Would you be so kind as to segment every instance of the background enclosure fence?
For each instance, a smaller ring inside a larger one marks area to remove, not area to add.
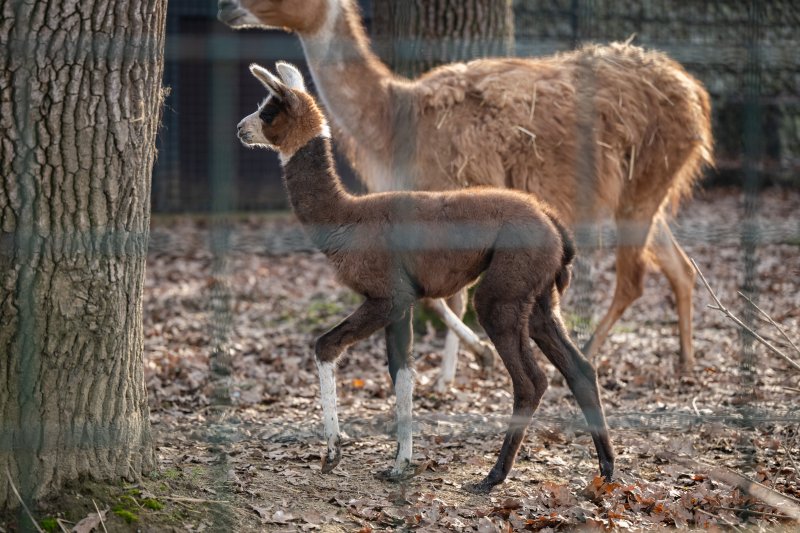
[[[664,51],[704,83],[712,97],[717,168],[708,171],[703,186],[736,185],[744,191],[743,215],[732,225],[678,220],[671,225],[679,242],[700,245],[738,244],[744,259],[740,290],[756,301],[757,246],[769,244],[800,244],[800,218],[766,222],[759,216],[761,189],[767,184],[800,187],[800,71],[796,54],[800,40],[800,9],[790,0],[740,2],[733,0],[675,2],[666,0],[518,0],[513,3],[515,32],[514,54],[521,57],[545,55],[569,50],[586,43],[633,40],[636,44]],[[242,147],[235,136],[235,125],[264,99],[263,89],[246,68],[252,61],[270,67],[279,59],[299,65],[314,91],[299,42],[294,35],[254,30],[233,32],[216,21],[216,2],[170,1],[165,84],[171,88],[159,143],[160,153],[153,180],[153,206],[155,213],[199,213],[210,216],[211,281],[207,294],[212,341],[211,368],[218,384],[216,402],[225,403],[230,390],[230,337],[235,318],[230,287],[229,253],[277,256],[315,251],[299,226],[274,224],[267,234],[237,223],[233,214],[288,209],[276,157]],[[754,400],[758,395],[752,338],[741,336],[741,403],[711,416],[688,408],[678,411],[610,411],[608,418],[613,429],[690,431],[705,424],[739,428],[799,421],[795,409],[760,408]],[[468,433],[497,434],[504,421],[475,414],[422,414],[417,421],[430,434]],[[314,428],[278,422],[264,430],[275,443],[314,439]],[[589,257],[593,246],[614,247],[616,236],[610,225],[588,228],[581,245]],[[585,339],[591,328],[591,298],[574,297],[576,337]],[[153,229],[150,245],[152,253],[184,247],[165,225]],[[366,420],[344,421],[345,430],[355,437],[382,430]],[[593,290],[591,268],[579,264],[575,292],[588,294]],[[578,427],[583,423],[574,416],[540,415],[536,422]],[[375,49],[401,57],[407,43],[376,40]],[[337,162],[350,189],[360,191],[361,187],[342,159]],[[225,421],[211,423],[217,430],[216,443],[227,441]],[[375,17],[371,1],[361,1],[368,28]],[[756,320],[748,310],[742,318],[750,325]],[[224,471],[227,459],[222,453],[219,468]]]
[[[708,172],[704,184],[744,184],[750,170],[759,181],[800,187],[800,67],[796,56],[800,40],[800,8],[790,0],[765,2],[728,0],[675,2],[667,0],[619,1],[579,0],[516,0],[513,5],[515,36],[514,53],[518,56],[538,56],[568,50],[585,43],[623,41],[633,36],[636,44],[665,51],[705,84],[712,98],[717,169]],[[251,61],[269,65],[281,59],[296,63],[307,75],[301,46],[294,35],[254,30],[233,32],[216,20],[216,1],[172,0],[169,4],[165,83],[170,89],[159,145],[160,153],[154,175],[153,206],[156,212],[208,212],[212,206],[212,158],[215,150],[230,150],[231,167],[226,170],[225,180],[230,183],[230,207],[236,210],[286,209],[277,161],[235,144],[234,125],[263,99],[262,89],[246,68]],[[220,105],[227,108],[220,120],[224,133],[213,133],[211,116]],[[226,102],[211,100],[215,76],[221,76]],[[361,1],[368,28],[374,17],[372,1]],[[373,39],[378,51],[406,45]],[[359,187],[346,165],[339,165],[351,187]],[[228,139],[232,147],[222,147],[221,139]]]

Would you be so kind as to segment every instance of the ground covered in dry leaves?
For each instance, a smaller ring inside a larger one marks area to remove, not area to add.
[[[340,419],[347,438],[341,465],[330,475],[320,475],[321,427],[317,380],[312,349],[315,338],[354,308],[360,299],[336,283],[323,256],[312,251],[291,214],[236,219],[227,232],[190,218],[154,219],[146,290],[145,367],[161,470],[146,491],[168,504],[160,513],[178,530],[348,530],[441,529],[484,531],[632,528],[794,529],[771,490],[800,499],[799,372],[759,345],[752,373],[742,362],[740,337],[730,320],[705,306],[712,300],[698,282],[695,301],[696,377],[680,380],[673,371],[678,349],[677,326],[668,284],[661,275],[648,274],[645,294],[622,318],[596,361],[618,464],[614,483],[600,482],[594,449],[579,410],[559,374],[540,356],[551,382],[532,424],[510,479],[488,496],[475,496],[460,487],[485,475],[496,459],[511,406],[510,383],[500,362],[492,376],[483,375],[468,353],[461,353],[456,384],[443,396],[433,393],[444,335],[419,316],[415,345],[418,379],[415,400],[415,459],[418,474],[405,484],[392,484],[375,478],[393,459],[393,401],[381,334],[353,347],[338,367]],[[769,190],[760,197],[755,273],[759,304],[798,342],[800,338],[800,192]],[[741,240],[744,196],[738,190],[716,190],[685,205],[673,226],[690,256],[695,258],[725,305],[741,317],[745,304],[737,295],[747,270]],[[606,248],[591,254],[591,287],[596,319],[609,302],[614,286],[613,250]],[[213,381],[209,373],[209,354],[213,346],[225,346],[232,357],[233,374]],[[797,360],[800,356],[771,326],[758,321],[758,330]],[[757,499],[736,486],[736,472],[767,487]],[[575,285],[563,308],[569,320],[575,296]],[[231,406],[214,406],[220,393],[231,396]],[[224,252],[226,261],[215,260],[213,250]]]

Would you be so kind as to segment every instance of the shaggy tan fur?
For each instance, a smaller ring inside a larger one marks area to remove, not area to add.
[[[493,188],[443,192],[393,192],[355,196],[345,192],[335,172],[324,121],[296,71],[284,63],[283,82],[258,65],[250,68],[272,94],[256,113],[240,121],[239,134],[244,144],[270,147],[279,151],[284,167],[284,181],[294,211],[333,266],[340,281],[366,298],[359,309],[316,341],[315,353],[318,361],[328,454],[324,458],[323,473],[335,467],[341,456],[335,405],[335,381],[331,366],[348,346],[385,327],[390,374],[397,387],[398,415],[398,455],[390,476],[396,479],[409,474],[411,455],[411,308],[418,298],[448,298],[483,276],[475,292],[476,314],[510,373],[514,391],[514,412],[497,463],[485,479],[471,488],[484,493],[507,477],[530,420],[547,386],[547,379],[533,356],[530,345],[531,337],[565,377],[587,420],[597,450],[602,476],[612,477],[614,457],[599,395],[595,370],[571,342],[560,319],[558,299],[569,283],[569,271],[574,252],[570,237],[557,218],[531,195]],[[299,150],[293,141],[298,138],[309,139]]]
[[[486,185],[519,189],[546,199],[570,225],[593,224],[602,217],[612,216],[618,225],[620,243],[617,255],[617,285],[614,300],[585,351],[595,352],[623,311],[642,293],[644,269],[650,257],[666,275],[676,296],[681,338],[681,368],[687,372],[693,366],[692,329],[692,290],[695,274],[682,249],[675,241],[664,219],[664,208],[689,194],[704,165],[713,162],[709,99],[704,87],[677,63],[660,53],[625,44],[588,47],[550,57],[523,59],[510,58],[486,59],[440,67],[413,81],[394,76],[371,51],[354,0],[323,0],[326,22],[308,31],[309,24],[296,22],[296,16],[307,11],[304,0],[246,0],[262,24],[298,31],[321,97],[351,161],[371,191],[406,189],[437,190]],[[222,2],[220,19],[227,20]],[[226,7],[237,2],[225,0]]]

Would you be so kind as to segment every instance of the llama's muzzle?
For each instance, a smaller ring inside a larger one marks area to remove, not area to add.
[[[247,10],[241,7],[238,0],[219,0],[218,5],[218,19],[225,24],[233,28],[256,26],[260,24],[258,20]]]

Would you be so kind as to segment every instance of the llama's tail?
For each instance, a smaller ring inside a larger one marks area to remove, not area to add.
[[[701,178],[706,167],[714,167],[714,147],[711,118],[711,105],[709,95],[703,84],[684,72],[683,76],[687,79],[686,85],[691,88],[690,108],[692,118],[686,126],[691,133],[694,146],[682,167],[675,176],[665,204],[674,213],[682,200],[689,198],[695,185]]]
[[[558,217],[548,211],[548,216],[560,234],[562,242],[562,257],[561,268],[556,276],[555,282],[558,292],[563,295],[570,283],[572,274],[572,263],[576,255],[576,251],[574,241],[570,233],[558,218]]]

